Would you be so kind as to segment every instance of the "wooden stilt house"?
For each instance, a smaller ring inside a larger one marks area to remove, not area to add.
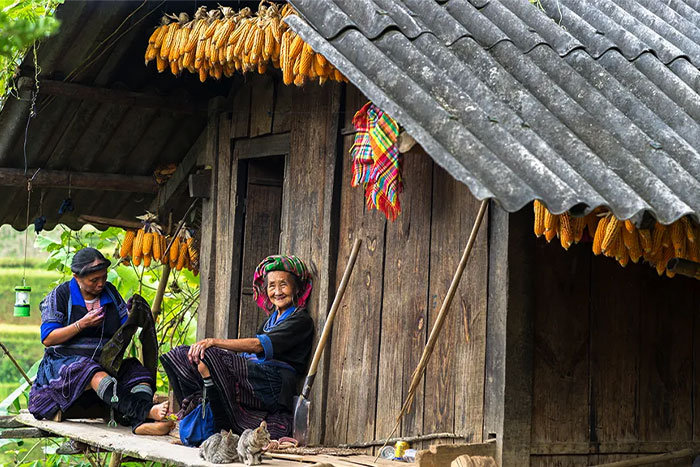
[[[364,241],[313,390],[312,442],[332,445],[362,443],[389,435],[483,198],[493,199],[414,405],[400,425],[399,436],[448,432],[471,444],[495,440],[499,465],[567,466],[596,465],[630,458],[684,451],[664,465],[689,465],[700,448],[699,382],[700,286],[696,279],[660,276],[648,264],[621,265],[591,252],[590,242],[565,250],[533,235],[532,200],[542,200],[553,213],[585,214],[600,206],[639,225],[647,215],[667,225],[684,216],[700,221],[700,10],[694,2],[606,1],[467,1],[291,0],[299,15],[287,19],[288,25],[350,80],[348,84],[286,86],[278,72],[252,73],[202,85],[188,72],[177,78],[137,65],[158,14],[191,8],[184,3],[149,4],[129,20],[124,38],[73,83],[62,81],[89,53],[68,44],[95,44],[137,7],[132,3],[68,2],[57,11],[65,23],[57,38],[40,49],[40,97],[48,95],[50,105],[31,121],[29,165],[63,176],[79,171],[89,178],[118,177],[117,188],[140,182],[126,194],[93,183],[83,187],[75,215],[49,221],[79,226],[78,213],[127,218],[149,208],[182,213],[193,197],[201,199],[201,300],[198,318],[198,337],[249,337],[264,316],[252,303],[251,274],[260,259],[273,252],[294,253],[312,265],[315,280],[310,312],[320,333],[355,237]],[[402,155],[401,215],[392,223],[377,211],[366,210],[363,189],[351,187],[352,116],[369,99],[393,117],[419,143]],[[27,100],[7,103],[0,116],[0,163],[6,200],[0,221],[24,228],[27,184],[16,172],[22,168],[21,136],[28,110]],[[45,195],[32,195],[31,219],[63,196],[71,177],[46,183]],[[178,173],[158,190],[146,179],[161,162],[178,162]],[[31,82],[22,95],[31,98]]]

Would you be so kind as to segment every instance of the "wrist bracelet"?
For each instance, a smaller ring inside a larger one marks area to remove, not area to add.
[[[79,322],[75,321],[77,322],[74,322],[74,325],[78,331],[79,333],[81,330],[81,326],[80,328]]]

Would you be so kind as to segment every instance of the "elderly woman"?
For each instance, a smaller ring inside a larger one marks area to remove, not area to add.
[[[305,306],[311,292],[312,283],[305,264],[295,256],[274,255],[264,259],[256,269],[253,284],[255,301],[269,316],[259,328],[256,336],[238,339],[204,339],[188,347],[183,345],[160,357],[176,397],[181,404],[183,399],[192,400],[202,393],[203,388],[207,387],[206,396],[211,406],[218,429],[230,429],[239,434],[245,429],[258,427],[264,419],[273,439],[291,435],[293,419],[293,397],[296,393],[298,379],[305,372],[311,350],[314,329],[312,320]]]
[[[46,348],[30,393],[28,409],[37,419],[52,418],[72,407],[85,391],[93,390],[104,403],[120,415],[120,421],[129,422],[135,434],[166,434],[171,427],[171,422],[162,421],[167,413],[167,403],[153,405],[153,390],[155,383],[150,372],[135,359],[124,360],[116,377],[110,376],[98,363],[103,347],[127,319],[128,307],[114,286],[107,281],[107,272],[110,262],[95,248],[84,248],[74,255],[71,266],[73,278],[52,290],[41,303],[41,340]],[[147,418],[155,421],[146,424]]]

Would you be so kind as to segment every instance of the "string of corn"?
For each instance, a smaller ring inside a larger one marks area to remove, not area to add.
[[[196,277],[199,272],[198,252],[196,248],[193,234],[191,230],[183,228],[175,239],[163,235],[163,229],[149,217],[145,216],[148,220],[143,220],[143,227],[137,230],[126,230],[119,253],[121,264],[149,267],[153,261],[159,261],[163,264],[168,264],[174,269],[179,271],[184,268],[192,271]],[[172,245],[166,256],[166,250],[172,239]]]
[[[534,232],[537,237],[544,236],[548,243],[556,237],[563,248],[568,249],[573,244],[580,243],[585,230],[592,241],[592,250],[595,255],[601,254],[615,259],[624,267],[631,261],[637,264],[641,259],[654,267],[659,275],[665,274],[670,278],[676,274],[666,269],[668,261],[675,257],[700,263],[700,226],[686,216],[667,226],[657,222],[649,229],[638,229],[631,220],[620,221],[608,211],[600,208],[583,217],[574,217],[567,213],[559,215],[552,214],[541,202],[536,200],[533,207],[535,216]]]
[[[297,13],[288,3],[281,7],[266,0],[262,0],[255,15],[246,7],[237,12],[230,7],[221,6],[209,11],[203,6],[197,9],[192,19],[185,13],[163,16],[160,24],[150,36],[145,54],[145,64],[155,60],[158,72],[169,71],[178,77],[184,70],[197,75],[202,83],[208,78],[220,80],[222,76],[231,77],[236,71],[244,73],[250,72],[265,73],[270,65],[281,70],[284,84],[302,86],[308,81],[317,80],[321,84],[327,81],[348,81],[345,77],[321,55],[317,53],[283,22],[284,17]]]

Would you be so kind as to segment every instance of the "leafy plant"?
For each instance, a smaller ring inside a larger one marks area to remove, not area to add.
[[[57,5],[63,2],[63,0],[0,0],[0,108],[4,103],[13,78],[16,74],[19,65],[28,48],[34,44],[36,52],[36,41],[50,35],[58,29],[59,21],[52,16]]]

